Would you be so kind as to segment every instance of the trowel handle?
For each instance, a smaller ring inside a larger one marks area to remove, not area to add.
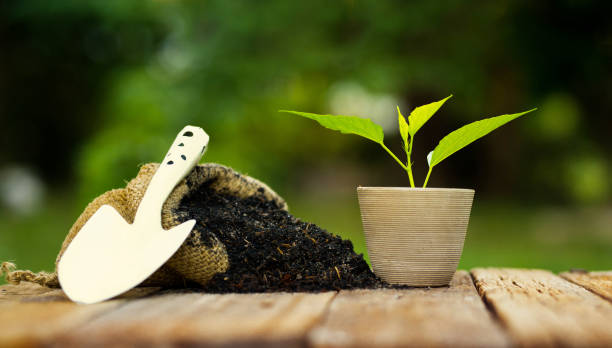
[[[165,157],[154,175],[137,210],[134,223],[148,221],[152,219],[160,221],[160,216],[163,204],[176,185],[191,171],[201,158],[205,151],[209,141],[209,137],[204,130],[198,127],[191,126],[187,126],[180,131]]]

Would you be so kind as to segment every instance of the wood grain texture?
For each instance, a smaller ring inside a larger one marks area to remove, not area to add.
[[[164,346],[185,345],[227,346],[303,346],[307,331],[322,318],[329,303],[336,294],[335,292],[313,294],[309,293],[233,294],[220,295],[192,293],[162,295],[140,300],[133,300],[118,309],[101,316],[64,336],[59,342],[64,346],[89,346],[126,345]]]
[[[479,297],[467,272],[459,270],[453,278],[450,287],[397,290],[363,290],[343,291],[333,300],[326,320],[310,332],[309,339],[311,344],[318,347],[371,347],[376,346],[393,347],[397,346],[428,347],[444,346],[455,347],[467,346],[474,347],[501,347],[508,346],[510,342],[502,330],[493,320]]]
[[[68,299],[63,292],[59,289],[45,287],[31,282],[22,282],[18,285],[9,284],[0,286],[0,303],[21,301],[22,302],[37,302],[60,301],[68,301]]]
[[[567,280],[543,270],[485,269],[472,269],[472,278],[464,271],[457,272],[449,287],[436,288],[359,290],[323,293],[207,294],[182,291],[167,291],[156,293],[158,288],[138,288],[118,299],[94,305],[79,305],[69,301],[60,289],[51,289],[28,283],[0,286],[0,347],[61,346],[277,346],[281,347],[304,346],[330,347],[411,346],[469,346],[496,347],[514,345],[529,347],[564,346],[612,346],[612,302],[608,301],[612,272],[562,273]]]
[[[64,301],[70,301],[61,289],[44,287],[34,283],[28,282],[22,282],[18,285],[13,285],[9,284],[0,286],[0,303],[7,302],[41,302]],[[137,287],[126,292],[114,298],[115,299],[126,299],[139,298],[150,295],[159,291],[162,288],[156,287]]]
[[[560,276],[597,294],[610,301],[612,301],[612,270],[607,272],[571,272],[561,273]]]
[[[594,294],[547,271],[541,270],[531,270],[480,268],[471,270],[478,291],[506,327],[509,333],[519,345],[529,347],[569,346],[574,347],[597,346],[612,346],[612,304]]]
[[[8,301],[0,303],[0,347],[27,347],[47,345],[58,336],[79,326],[99,314],[112,309],[119,305],[120,301],[111,301],[95,305],[85,306],[66,301],[47,301],[41,302],[33,301],[27,302]]]
[[[102,313],[115,309],[128,299],[142,297],[159,290],[156,288],[136,288],[122,295],[115,300],[89,306],[79,305],[68,300],[62,290],[44,287],[33,283],[23,282],[18,285],[8,285],[0,286],[0,347],[27,347],[47,345],[53,342],[59,337],[81,325]]]

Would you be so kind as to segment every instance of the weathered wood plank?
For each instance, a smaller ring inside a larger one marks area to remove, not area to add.
[[[336,293],[328,292],[315,294],[305,293],[241,294],[232,294],[220,295],[191,293],[162,295],[139,300],[133,300],[124,306],[99,317],[60,339],[61,345],[82,346],[101,346],[121,344],[128,345],[164,346],[171,345],[195,345],[220,346],[251,345],[304,346],[306,332],[322,318],[329,303]]]
[[[53,289],[27,282],[23,282],[18,285],[5,285],[0,287],[0,347],[26,347],[46,345],[53,341],[59,336],[85,323],[100,314],[118,307],[125,300],[114,300],[99,304],[86,306],[76,304],[70,301],[61,289]],[[132,298],[144,296],[158,290],[154,288],[137,288],[121,296],[121,298]]]
[[[320,347],[334,347],[349,346],[353,347],[394,346],[432,347],[439,346],[459,347],[464,346],[498,347],[509,346],[510,342],[502,330],[494,321],[482,302],[468,273],[460,270],[454,277],[450,287],[397,290],[363,290],[341,291],[332,303],[326,320],[311,331],[309,335],[310,344]]]
[[[500,319],[510,334],[520,345],[530,347],[563,346],[583,347],[588,346],[612,346],[612,304],[594,294],[547,271],[539,270],[499,269],[492,268],[488,269],[480,268],[471,270],[478,291]]]
[[[605,272],[571,272],[561,273],[560,276],[597,294],[608,300],[612,301],[612,271]]]
[[[34,283],[27,282],[23,282],[18,285],[7,284],[7,285],[0,286],[0,303],[6,302],[25,301],[34,301],[38,302],[53,301],[68,301],[68,299],[60,289],[44,287]]]
[[[22,282],[18,285],[9,284],[0,286],[0,303],[7,302],[41,302],[64,301],[70,301],[61,289],[51,288],[41,286],[35,283],[27,282]],[[150,295],[162,289],[158,287],[139,287],[130,290],[114,299],[121,299],[138,298]]]
[[[45,345],[53,341],[55,337],[80,325],[103,312],[113,309],[119,305],[119,301],[111,301],[95,305],[83,306],[67,301],[25,302],[8,301],[0,303],[0,347],[28,347]]]

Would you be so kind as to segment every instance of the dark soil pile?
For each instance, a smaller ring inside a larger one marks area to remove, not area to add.
[[[215,276],[203,290],[213,292],[319,291],[358,288],[373,288],[383,286],[383,282],[374,275],[361,254],[355,253],[351,242],[332,235],[314,224],[304,222],[281,209],[276,204],[256,195],[245,200],[213,190],[208,182],[202,185],[183,199],[178,208],[184,220],[197,219],[195,233],[201,233],[203,241],[208,241],[215,236],[225,245],[229,257],[230,267],[227,272]]]

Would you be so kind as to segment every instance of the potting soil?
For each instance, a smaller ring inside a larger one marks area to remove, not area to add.
[[[180,201],[176,214],[183,221],[196,218],[197,225],[193,233],[200,233],[203,243],[212,243],[214,236],[224,244],[229,258],[229,268],[226,272],[215,275],[204,287],[205,291],[221,293],[232,292],[311,291],[383,287],[384,283],[373,274],[362,255],[355,253],[351,242],[333,235],[313,224],[302,221],[279,207],[276,203],[265,199],[263,195],[254,195],[244,199],[238,198],[228,193],[211,188],[212,180],[193,190]]]

